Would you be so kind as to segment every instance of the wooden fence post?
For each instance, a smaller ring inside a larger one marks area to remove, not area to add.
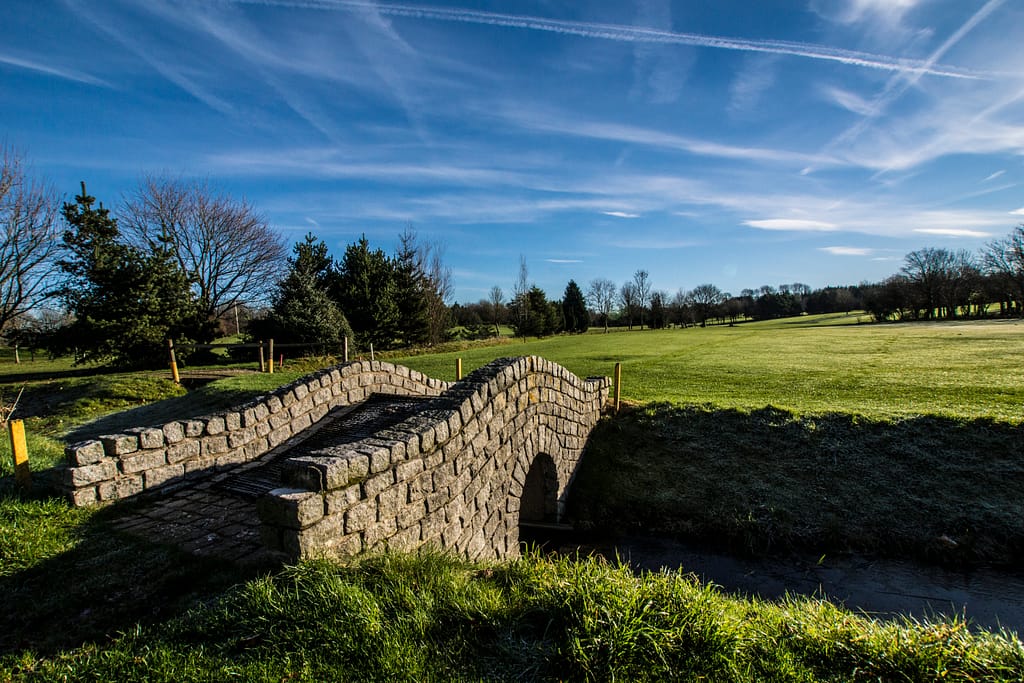
[[[374,344],[370,343],[369,346],[371,361],[375,361],[374,352],[373,345]]]
[[[456,362],[456,379],[457,381],[462,379],[462,375],[463,371],[462,366],[462,359],[457,357]]]
[[[620,407],[621,389],[621,362],[615,363],[614,374],[614,411],[617,413]]]
[[[266,371],[265,363],[264,350],[264,344],[263,340],[259,340],[258,346],[259,350],[259,364],[260,372],[262,373]]]
[[[173,382],[176,384],[180,384],[180,378],[178,368],[176,361],[176,357],[172,339],[168,339],[168,343],[170,360],[170,366]]]
[[[31,476],[29,464],[26,438],[23,420],[18,419],[8,421],[8,429],[14,463],[16,483],[24,490],[28,490],[31,486]]]
[[[347,363],[349,360],[349,341],[347,335],[343,337],[343,362]]]
[[[268,374],[274,374],[274,340],[271,338],[268,342]]]

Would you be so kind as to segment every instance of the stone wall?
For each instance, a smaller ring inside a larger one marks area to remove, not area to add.
[[[520,502],[531,467],[545,465],[546,472],[528,479],[556,489],[543,492],[539,499],[552,501],[556,518],[560,516],[586,440],[606,404],[610,386],[609,378],[581,379],[559,365],[538,357],[497,360],[454,384],[423,412],[357,443],[300,454],[285,461],[286,486],[270,492],[258,502],[264,544],[291,559],[315,556],[344,556],[375,549],[410,550],[428,544],[452,550],[473,559],[517,556]]]
[[[316,423],[333,408],[359,403],[373,393],[425,396],[438,396],[450,385],[404,367],[378,361],[355,361],[317,372],[246,404],[225,412],[194,419],[175,421],[156,427],[140,428],[71,445],[66,450],[67,464],[56,472],[56,484],[76,506],[109,502],[181,482],[227,467],[255,459]]]

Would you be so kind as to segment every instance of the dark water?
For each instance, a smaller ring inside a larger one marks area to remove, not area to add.
[[[919,620],[933,620],[939,615],[965,617],[973,627],[991,630],[1005,629],[1024,635],[1024,573],[984,569],[958,571],[901,561],[845,556],[766,558],[741,558],[709,551],[678,541],[658,537],[626,536],[610,541],[593,541],[583,544],[571,542],[569,536],[547,538],[546,549],[558,548],[558,552],[598,553],[610,559],[619,558],[637,570],[659,571],[663,568],[696,574],[702,581],[718,585],[724,592],[775,600],[787,594],[827,598],[852,610],[872,617],[889,619],[902,615]]]

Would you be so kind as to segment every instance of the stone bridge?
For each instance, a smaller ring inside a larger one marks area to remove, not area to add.
[[[520,522],[559,521],[585,442],[608,400],[609,378],[580,379],[561,366],[539,357],[498,359],[455,383],[443,382],[404,367],[377,361],[356,361],[315,373],[248,404],[221,414],[135,430],[69,446],[67,466],[60,472],[61,486],[74,505],[95,504],[150,494],[172,494],[219,485],[219,499],[247,498],[249,513],[235,514],[240,524],[258,517],[259,537],[264,548],[279,557],[344,556],[375,549],[411,550],[429,543],[475,559],[518,555]],[[378,405],[368,433],[353,428],[357,412]]]

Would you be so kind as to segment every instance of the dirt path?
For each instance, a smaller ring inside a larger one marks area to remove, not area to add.
[[[745,559],[703,551],[677,541],[648,537],[626,537],[609,546],[598,546],[599,551],[613,555],[616,548],[621,558],[637,568],[655,571],[665,567],[691,572],[729,592],[775,599],[787,593],[811,596],[825,596],[855,611],[862,611],[873,617],[887,618],[902,614],[922,621],[938,614],[964,616],[975,626],[992,630],[1003,628],[1024,635],[1024,573],[1012,573],[988,569],[960,572],[899,561],[827,556],[819,563],[817,558]]]

